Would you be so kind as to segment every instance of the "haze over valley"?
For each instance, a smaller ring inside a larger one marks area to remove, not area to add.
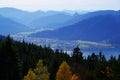
[[[63,50],[67,50],[67,51],[71,50],[76,46],[80,46],[83,50],[96,49],[100,50],[103,49],[119,49],[119,45],[118,44],[120,43],[118,40],[120,37],[119,33],[120,31],[120,12],[118,9],[117,11],[111,10],[91,11],[67,11],[37,11],[33,12],[25,11],[19,9],[13,8],[0,8],[0,24],[1,28],[0,30],[0,34],[6,36],[6,35],[10,35],[16,40],[20,40],[20,41],[24,40],[27,42],[34,43],[38,45],[48,46],[49,44],[53,49],[57,49],[58,48]]]

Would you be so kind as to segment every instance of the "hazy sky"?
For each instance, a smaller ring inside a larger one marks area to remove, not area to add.
[[[0,0],[0,7],[13,7],[25,10],[29,10],[31,11],[36,10],[40,9],[38,10],[120,10],[120,0]]]

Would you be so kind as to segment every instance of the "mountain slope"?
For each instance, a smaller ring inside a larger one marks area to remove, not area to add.
[[[109,10],[103,10],[99,11],[89,12],[81,15],[77,13],[74,14],[72,19],[68,20],[68,21],[63,23],[63,24],[60,25],[62,26],[66,26],[74,24],[83,20],[87,19],[98,16],[99,15],[120,15],[120,9],[119,11]]]
[[[55,11],[39,11],[31,12],[20,10],[21,9],[11,8],[6,7],[4,8],[0,8],[0,15],[1,15],[15,21],[16,22],[23,24],[30,27],[31,28],[39,28],[43,27],[41,28],[48,26],[48,25],[50,26],[54,26],[54,24],[57,25],[59,23],[63,22],[68,19],[70,19],[68,18],[72,16],[68,15],[70,13]]]
[[[87,19],[84,20],[69,26],[64,27],[56,30],[50,31],[45,31],[32,34],[29,36],[39,37],[46,38],[50,38],[64,40],[82,40],[95,41],[99,41],[108,40],[114,37],[119,35],[120,29],[120,15],[100,15],[98,16],[97,16]]]
[[[18,9],[14,8],[4,7],[6,8],[0,8],[0,15],[11,18],[19,18],[24,16],[28,14],[29,12]]]
[[[17,22],[20,22],[23,18],[25,16],[29,14],[31,12],[24,11],[19,9],[6,7],[4,8],[0,8],[0,15],[4,16],[5,17],[9,18]]]
[[[6,35],[15,33],[25,31],[29,31],[31,29],[29,28],[28,27],[24,25],[14,21],[8,18],[1,16],[0,17],[0,34],[2,35]]]
[[[39,18],[44,17],[54,15],[59,13],[60,12],[52,11],[46,11],[48,12],[40,11],[37,11],[33,12],[28,12],[30,13],[22,17],[21,21],[20,19],[21,23],[22,23],[26,25],[31,27],[31,28],[35,26],[30,24],[36,20],[41,19]],[[39,23],[40,23],[40,22],[39,21]]]
[[[37,28],[41,27],[54,28],[58,28],[60,24],[67,21],[72,18],[72,16],[64,13],[60,13],[56,14],[47,16],[41,17],[31,22],[30,25],[36,27]]]

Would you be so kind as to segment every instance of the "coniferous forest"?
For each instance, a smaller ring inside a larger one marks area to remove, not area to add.
[[[92,54],[87,57],[84,57],[82,52],[79,47],[75,47],[72,52],[71,56],[61,50],[56,49],[54,52],[49,46],[44,46],[44,47],[29,43],[25,42],[24,40],[21,42],[15,41],[9,36],[5,38],[7,39],[0,39],[0,80],[120,80],[120,54],[117,59],[116,57],[111,55],[112,56],[108,59],[106,59],[106,58],[102,52],[101,50],[97,56],[95,53],[90,53]]]

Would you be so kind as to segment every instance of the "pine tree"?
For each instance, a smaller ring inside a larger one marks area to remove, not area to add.
[[[70,66],[66,63],[68,62],[63,61],[59,68],[57,73],[56,76],[56,80],[71,80],[72,74]]]
[[[83,54],[78,46],[75,48],[74,47],[72,58],[75,63],[82,63],[83,59]]]
[[[0,76],[1,80],[20,80],[21,76],[19,75],[21,75],[20,66],[21,65],[19,61],[19,58],[17,50],[14,46],[14,44],[13,46],[14,42],[10,37],[9,35],[1,44],[0,51],[0,71],[1,75]]]

